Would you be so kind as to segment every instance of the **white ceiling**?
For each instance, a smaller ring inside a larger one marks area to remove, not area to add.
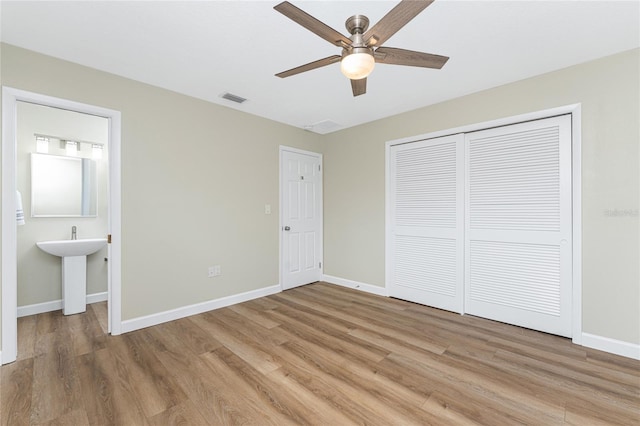
[[[341,53],[339,49],[272,9],[280,1],[121,1],[36,2],[3,0],[0,4],[1,38],[4,42],[171,90],[301,128],[323,133],[353,126],[640,46],[640,1],[465,1],[437,0],[383,45],[450,56],[449,62],[440,70],[378,64],[368,80],[367,94],[356,98],[352,96],[349,80],[340,73],[339,63],[284,79],[276,78],[274,74],[324,57]],[[290,1],[294,4],[342,33],[346,33],[343,22],[352,14],[365,14],[375,25],[398,1]],[[249,99],[244,104],[235,104],[220,97],[225,91]]]

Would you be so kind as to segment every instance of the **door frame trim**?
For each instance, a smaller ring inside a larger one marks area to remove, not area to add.
[[[388,284],[390,280],[390,266],[391,256],[389,244],[391,226],[390,217],[390,189],[389,185],[390,173],[390,150],[392,146],[461,133],[466,133],[546,118],[570,114],[572,137],[571,145],[572,207],[572,339],[573,343],[582,345],[582,228],[581,133],[581,104],[577,103],[558,107],[457,127],[389,141],[385,145],[385,239],[385,287],[388,292]]]
[[[2,267],[1,284],[2,304],[1,365],[15,361],[17,357],[17,253],[16,203],[15,192],[17,188],[17,142],[16,138],[17,114],[17,102],[21,101],[103,117],[109,119],[109,135],[108,232],[113,238],[109,246],[108,285],[111,334],[121,334],[121,171],[120,156],[121,134],[121,113],[118,111],[4,86],[2,90],[2,237],[1,245],[2,249],[1,263]]]
[[[279,203],[278,201],[279,211],[278,215],[279,217],[278,227],[279,241],[279,284],[282,292],[284,291],[283,244],[283,181],[283,152],[289,152],[312,156],[319,159],[321,169],[320,190],[320,241],[321,261],[322,265],[319,272],[319,280],[324,276],[324,253],[323,232],[324,228],[323,207],[323,180],[324,174],[323,155],[320,153],[304,150],[283,145],[279,145],[279,150]]]

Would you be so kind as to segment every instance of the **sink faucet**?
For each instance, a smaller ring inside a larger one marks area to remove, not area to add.
[[[71,238],[72,240],[76,240],[77,238],[77,228],[76,226],[72,226]]]

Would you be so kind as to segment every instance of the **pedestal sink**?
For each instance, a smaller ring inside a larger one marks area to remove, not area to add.
[[[69,315],[86,311],[86,260],[87,256],[96,252],[107,244],[106,238],[67,240],[37,242],[36,244],[40,249],[52,255],[58,256],[62,258],[62,289],[63,315]]]

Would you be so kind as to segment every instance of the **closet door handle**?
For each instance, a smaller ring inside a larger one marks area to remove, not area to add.
[[[290,227],[288,226],[286,226],[282,229],[284,229],[284,231],[290,231]]]

